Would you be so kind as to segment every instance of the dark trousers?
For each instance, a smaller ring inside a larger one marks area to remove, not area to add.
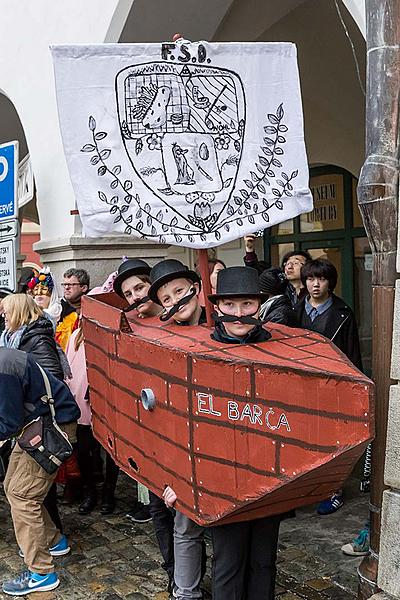
[[[106,452],[106,463],[105,478],[103,488],[103,492],[105,491],[108,493],[114,494],[118,478],[120,468],[115,463],[112,457]]]
[[[96,493],[96,483],[95,476],[97,455],[99,443],[97,441],[94,437],[90,426],[78,424],[76,433],[77,437],[77,459],[82,478],[83,485],[87,492]]]
[[[43,504],[47,510],[49,515],[57,529],[63,534],[63,529],[61,520],[58,509],[57,502],[57,484],[53,483],[48,492],[43,502]]]
[[[82,476],[83,484],[88,491],[96,492],[96,480],[95,475],[98,467],[100,444],[94,437],[90,425],[77,425],[77,457],[79,466]],[[119,468],[115,463],[110,455],[106,452],[106,461],[105,476],[103,490],[112,495],[114,495],[119,472]]]
[[[279,530],[281,516],[277,516],[249,521],[218,526],[210,528],[212,537],[214,556],[212,590],[213,600],[273,600],[275,587],[276,573],[276,560]]]
[[[165,505],[164,501],[149,490],[149,496],[150,500],[149,509],[152,519],[160,551],[164,562],[163,567],[168,574],[170,580],[172,581],[174,576],[174,542],[173,538],[174,524],[174,512]]]

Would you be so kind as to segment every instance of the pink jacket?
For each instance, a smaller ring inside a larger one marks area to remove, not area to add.
[[[72,378],[68,382],[71,391],[81,411],[81,416],[77,423],[84,425],[91,425],[92,416],[89,402],[85,397],[88,388],[88,384],[84,343],[81,343],[77,351],[75,349],[75,340],[80,330],[75,330],[69,338],[66,349],[66,353],[72,372]]]

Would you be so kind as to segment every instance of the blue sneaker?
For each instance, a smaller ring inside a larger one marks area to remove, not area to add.
[[[325,500],[320,503],[317,509],[317,513],[321,515],[327,515],[335,513],[338,510],[344,505],[343,498],[342,494],[334,493],[330,498]]]
[[[53,546],[49,548],[49,553],[50,551],[51,556],[55,557],[62,556],[68,554],[71,550],[69,546],[68,541],[65,535],[62,535],[62,536],[59,542]]]
[[[53,557],[57,557],[65,555],[69,553],[71,549],[69,546],[68,541],[65,535],[62,535],[62,536],[59,542],[53,546],[49,548],[49,552]],[[21,549],[19,549],[19,556],[24,559],[24,555]]]
[[[369,522],[367,522],[365,527],[361,530],[359,534],[353,541],[342,546],[341,549],[343,553],[349,556],[366,556],[369,552]]]
[[[41,575],[27,570],[12,580],[3,583],[2,588],[3,593],[14,596],[24,596],[33,592],[42,591],[49,591],[55,589],[60,583],[59,579],[56,573],[52,573]]]

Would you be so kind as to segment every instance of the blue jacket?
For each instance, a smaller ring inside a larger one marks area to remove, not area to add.
[[[48,404],[41,399],[46,393],[43,377],[36,363],[30,355],[23,351],[7,348],[0,348],[0,441],[6,440],[17,434],[32,419],[49,413]],[[52,391],[55,404],[56,421],[60,424],[76,422],[81,414],[79,408],[67,385],[46,371]]]

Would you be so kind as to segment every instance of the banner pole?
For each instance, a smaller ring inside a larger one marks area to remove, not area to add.
[[[211,287],[209,270],[208,261],[208,254],[206,249],[198,249],[199,265],[199,269],[202,282],[202,286],[205,304],[206,315],[207,321],[207,326],[211,328],[213,325],[213,321],[212,316],[213,308],[212,304],[208,301],[208,295],[212,294]]]
[[[213,305],[209,302],[208,297],[211,293],[211,287],[209,270],[208,263],[208,254],[206,249],[198,249],[199,265],[199,269],[200,275],[202,282],[202,286],[205,304],[206,316],[207,321],[207,325],[210,329],[213,325],[213,320],[211,316],[213,309]],[[182,34],[177,33],[172,36],[172,41],[175,42],[183,38]]]

